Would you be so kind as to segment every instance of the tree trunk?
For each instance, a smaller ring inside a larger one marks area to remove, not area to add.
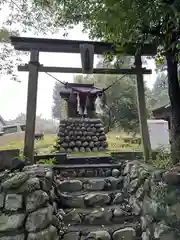
[[[171,142],[172,156],[173,164],[175,164],[180,161],[180,90],[179,83],[178,79],[177,62],[175,58],[175,51],[169,50],[166,54],[167,65],[168,77],[168,85],[169,95],[171,106],[171,111],[172,115],[171,122]]]

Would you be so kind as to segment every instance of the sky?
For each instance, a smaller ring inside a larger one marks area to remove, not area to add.
[[[18,116],[18,114],[26,112],[27,93],[28,77],[28,72],[18,72],[18,78],[21,82],[20,83],[11,81],[8,76],[3,76],[0,80],[0,115],[6,120],[13,119]],[[38,85],[37,106],[37,110],[35,114],[40,115],[44,118],[48,119],[52,118],[52,114],[51,110],[53,101],[52,97],[53,91],[53,87],[56,81],[45,73],[39,73]],[[72,67],[81,67],[81,62],[79,54],[72,54],[50,53],[40,53],[40,57],[39,62],[47,66]],[[152,69],[152,75],[146,75],[144,78],[149,88],[153,88],[152,87],[156,79],[155,65],[154,60],[148,60],[147,68]],[[82,33],[80,26],[79,26],[69,32],[68,39],[77,40],[88,40],[88,36]],[[53,73],[51,74],[59,79],[59,80],[67,82],[73,82],[73,78],[76,74],[63,74],[61,73],[57,74]],[[56,38],[63,39],[63,31],[53,35],[48,35],[48,38]],[[28,63],[29,58],[28,56],[23,58],[23,64]],[[21,36],[34,37],[33,34],[28,33]],[[95,55],[94,62],[94,67],[97,63],[99,61]]]

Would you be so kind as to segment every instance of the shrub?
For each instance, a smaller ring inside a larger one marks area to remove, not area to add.
[[[151,158],[149,162],[152,165],[156,168],[163,169],[169,169],[172,165],[172,157],[171,152],[166,149],[162,147],[159,147],[157,150],[158,153],[157,153],[155,158]]]

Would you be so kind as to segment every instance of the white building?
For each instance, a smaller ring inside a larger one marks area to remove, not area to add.
[[[4,119],[0,116],[0,130],[1,132],[1,128],[4,126],[6,126],[6,123]]]

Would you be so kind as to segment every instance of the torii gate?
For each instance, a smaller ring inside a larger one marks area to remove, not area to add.
[[[35,130],[36,108],[37,97],[38,75],[39,72],[71,73],[108,74],[135,74],[137,77],[137,99],[139,115],[139,119],[145,162],[149,159],[151,151],[147,120],[147,115],[145,97],[143,74],[151,74],[152,71],[142,67],[141,56],[154,56],[156,53],[156,49],[155,45],[145,43],[141,48],[141,52],[137,52],[138,46],[137,44],[126,44],[121,49],[121,53],[124,55],[135,56],[135,67],[130,69],[113,69],[97,68],[93,69],[93,60],[94,54],[102,55],[108,52],[115,55],[119,53],[114,45],[110,43],[89,41],[84,41],[55,39],[33,38],[11,36],[10,39],[12,44],[16,50],[25,51],[30,51],[30,62],[27,64],[18,66],[18,70],[29,72],[26,119],[26,125],[24,149],[24,154],[26,159],[29,159],[32,164],[34,163],[34,138]],[[39,53],[41,52],[75,53],[80,53],[82,61],[82,68],[60,67],[54,67],[44,66],[39,63]],[[91,67],[86,69],[86,51],[88,49],[91,56],[89,57]]]

